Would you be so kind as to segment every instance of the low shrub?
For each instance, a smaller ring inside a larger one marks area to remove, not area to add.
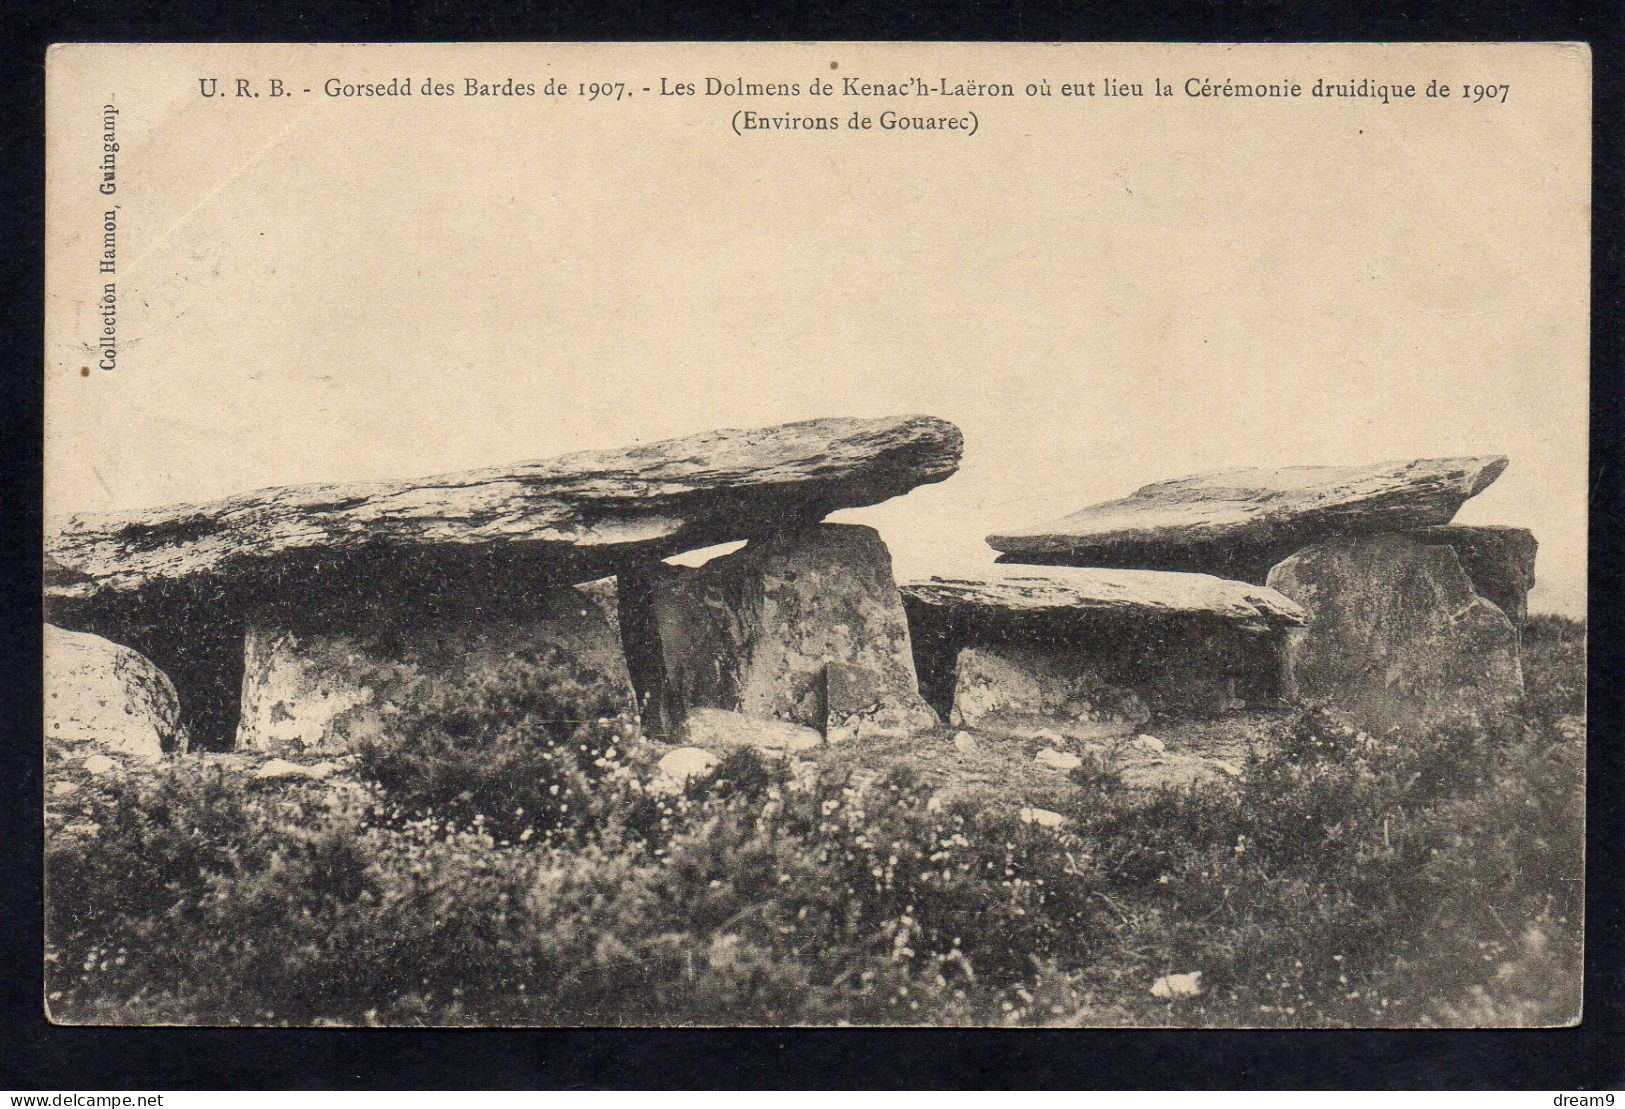
[[[479,817],[498,838],[515,838],[526,833],[569,836],[574,829],[593,827],[614,807],[619,820],[649,820],[649,812],[625,812],[629,799],[622,785],[634,778],[638,756],[651,757],[634,721],[624,710],[624,695],[598,673],[583,669],[556,648],[545,646],[516,654],[455,681],[427,680],[405,700],[413,706],[389,733],[359,745],[357,774],[380,787],[393,817],[432,817],[458,827]]]
[[[47,986],[54,1016],[67,1021],[306,1024],[1134,1023],[1319,1025],[1561,1023],[1576,1016],[1580,951],[1583,739],[1572,727],[1584,646],[1567,628],[1531,624],[1527,659],[1533,698],[1526,717],[1492,726],[1448,726],[1414,741],[1369,736],[1317,711],[1262,724],[1242,780],[1227,787],[1136,795],[1107,774],[1087,774],[1061,803],[1062,828],[1022,823],[1016,805],[947,801],[908,767],[876,774],[829,759],[785,762],[738,751],[678,794],[648,788],[659,751],[613,714],[599,684],[556,660],[525,659],[422,700],[423,711],[357,760],[366,791],[302,783],[251,786],[240,774],[174,759],[158,774],[109,775],[73,794],[74,824],[48,842]],[[1150,996],[1159,975],[1202,970],[1204,993],[1185,1001]]]
[[[1030,975],[1034,957],[1079,958],[1091,874],[1040,829],[988,814],[930,810],[919,786],[904,775],[865,784],[843,776],[796,776],[748,756],[732,759],[713,782],[655,801],[656,826],[637,833],[620,824],[571,841],[498,842],[479,816],[466,827],[425,819],[373,823],[364,805],[334,800],[313,786],[244,790],[216,771],[114,781],[98,796],[96,837],[62,837],[51,852],[50,990],[54,1012],[63,1019],[225,1023],[692,1023],[934,1019],[958,1005],[966,1021]]]
[[[1525,714],[1533,721],[1554,721],[1566,716],[1583,716],[1586,708],[1586,656],[1587,630],[1586,623],[1555,614],[1537,614],[1529,617],[1522,634],[1523,665],[1526,678]]]
[[[349,918],[367,890],[369,863],[357,811],[308,784],[272,789],[247,788],[236,772],[177,762],[158,775],[132,775],[82,790],[82,822],[48,840],[45,864],[47,903],[47,987],[56,1015],[91,1020],[121,1012],[136,1020],[234,1022],[264,1011],[256,993],[293,994],[307,985],[296,972],[300,946],[315,941],[310,930]],[[226,945],[233,945],[233,957],[221,957]]]
[[[1582,746],[1563,733],[1506,722],[1498,726],[1449,725],[1417,740],[1370,737],[1321,712],[1308,712],[1281,726],[1234,791],[1164,795],[1148,808],[1104,806],[1081,834],[1096,846],[1112,895],[1146,909],[1135,921],[1126,920],[1122,946],[1146,951],[1145,976],[1201,968],[1208,995],[1182,1009],[1187,1018],[1256,1024],[1382,1025],[1449,1021],[1456,999],[1469,995],[1522,946],[1531,927],[1547,960],[1569,956],[1565,974],[1547,979],[1540,997],[1520,996],[1515,1010],[1554,1024],[1574,1018],[1578,983],[1583,825]]]

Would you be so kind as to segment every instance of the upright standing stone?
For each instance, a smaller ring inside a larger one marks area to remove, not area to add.
[[[623,627],[648,728],[676,735],[693,708],[708,707],[818,728],[831,742],[864,734],[905,734],[934,727],[938,719],[917,692],[908,628],[886,548],[873,528],[845,525],[819,525],[774,534],[697,568],[655,567],[624,585],[620,598]]]
[[[951,723],[957,727],[969,727],[1027,737],[1058,733],[1074,740],[1092,740],[1132,733],[1151,716],[1143,701],[1131,690],[1111,685],[1100,677],[1098,666],[1086,654],[1019,646],[965,647],[957,652]]]
[[[294,619],[268,613],[250,620],[246,634],[241,718],[235,741],[238,749],[340,751],[383,735],[428,682],[473,682],[498,670],[534,668],[538,683],[551,678],[543,669],[566,666],[602,682],[617,711],[632,711],[632,689],[617,631],[606,612],[601,585],[590,591],[565,586],[467,611],[427,613],[414,610],[409,601],[392,611],[384,607]]]
[[[1535,583],[1535,565],[1539,545],[1531,531],[1524,528],[1495,525],[1473,526],[1453,524],[1417,530],[1412,536],[1427,544],[1448,544],[1454,549],[1476,592],[1482,597],[1499,607],[1520,632],[1527,620],[1527,595]]]
[[[129,648],[89,634],[70,632],[46,623],[44,627],[44,727],[46,739],[69,744],[81,743],[128,757],[149,761],[159,759],[164,751],[185,746],[176,694],[168,677],[149,660]]]
[[[1476,593],[1452,545],[1426,543],[1409,535],[1391,534],[1330,541],[1299,551],[1269,572],[1268,585],[1301,604],[1309,615],[1309,626],[1289,636],[1286,652],[1288,692],[1299,700],[1330,704],[1369,730],[1424,731],[1454,716],[1477,716],[1507,709],[1523,695],[1518,632],[1502,610]]]

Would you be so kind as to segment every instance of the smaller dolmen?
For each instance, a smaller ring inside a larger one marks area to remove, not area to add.
[[[1508,465],[1502,456],[1407,460],[1355,466],[1302,466],[1232,470],[1153,483],[1124,498],[1086,507],[1052,523],[988,537],[1003,562],[1206,572],[1267,586],[1302,606],[1308,625],[1286,639],[1282,694],[1291,701],[1332,706],[1369,731],[1420,733],[1453,719],[1499,713],[1523,696],[1520,642],[1539,544],[1526,528],[1451,524],[1460,506],[1494,482]]]
[[[1303,609],[1273,589],[1201,574],[1111,569],[997,567],[977,578],[932,577],[902,585],[922,694],[955,725],[1028,736],[1050,731],[1080,741],[1132,733],[1156,711],[1204,714],[1274,699],[1280,695],[1286,632],[1305,623]]]

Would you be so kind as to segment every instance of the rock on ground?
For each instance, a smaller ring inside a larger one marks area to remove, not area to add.
[[[958,651],[951,723],[1016,736],[1046,738],[1048,733],[1083,740],[1130,733],[1150,716],[1149,710],[1135,693],[1106,683],[1087,659],[1020,647],[968,647]]]
[[[1524,528],[1492,525],[1482,526],[1448,525],[1417,530],[1412,536],[1428,544],[1447,544],[1453,548],[1476,593],[1500,608],[1520,632],[1527,621],[1527,595],[1535,583],[1535,565],[1539,545],[1532,532]]]
[[[335,763],[326,761],[312,765],[297,764],[277,757],[267,761],[254,770],[250,777],[260,781],[310,780],[317,781],[325,779],[337,772],[338,768]]]
[[[655,776],[650,783],[651,791],[663,793],[680,793],[691,780],[707,777],[714,772],[720,760],[710,752],[696,747],[686,746],[668,752],[657,763]]]
[[[1452,545],[1429,544],[1403,534],[1333,540],[1298,552],[1271,570],[1269,584],[1300,603],[1311,614],[1308,627],[1291,635],[1286,651],[1288,692],[1296,699],[1332,705],[1369,731],[1423,731],[1455,715],[1476,716],[1509,708],[1523,694],[1518,631],[1500,609],[1476,593]]]
[[[1021,822],[1049,829],[1058,829],[1067,825],[1067,819],[1061,814],[1047,809],[1032,807],[1023,807],[1018,810],[1018,818]]]
[[[1249,582],[1263,582],[1271,566],[1299,548],[1345,534],[1406,530],[1448,523],[1462,504],[1492,483],[1508,464],[1504,456],[1406,460],[1359,466],[1306,466],[1230,470],[1153,483],[1122,499],[1089,506],[1054,522],[987,537],[989,544],[1002,553],[998,561],[1206,572]]]
[[[1072,770],[1081,766],[1083,761],[1080,756],[1050,748],[1044,748],[1035,757],[1035,762],[1047,768],[1063,772]]]
[[[685,741],[696,748],[723,749],[745,747],[776,754],[802,751],[823,745],[824,737],[815,729],[783,721],[751,717],[742,713],[706,707],[696,707],[689,710],[683,729]]]
[[[1170,1000],[1193,998],[1201,995],[1203,991],[1202,983],[1203,971],[1165,975],[1156,979],[1150,988],[1150,993],[1159,999]]]
[[[48,624],[44,625],[44,728],[47,739],[65,743],[85,743],[129,757],[155,761],[165,751],[185,747],[177,695],[169,678],[147,658],[129,648],[94,635],[69,631]]]
[[[618,634],[599,597],[571,587],[559,587],[498,608],[435,614],[415,612],[408,596],[394,610],[352,611],[290,623],[273,617],[250,620],[246,635],[242,709],[235,745],[242,750],[342,750],[384,733],[400,712],[439,683],[462,683],[500,674],[504,681],[523,689],[528,669],[539,680],[562,663],[594,677],[616,694],[616,711],[631,712],[634,698]]]
[[[99,753],[88,756],[81,762],[81,769],[93,776],[100,776],[118,768],[118,761],[105,755]]]
[[[620,600],[623,632],[647,728],[659,734],[678,735],[693,708],[713,708],[819,729],[831,742],[867,734],[906,734],[936,726],[937,718],[918,693],[906,620],[885,545],[872,528],[847,525],[818,525],[771,535],[696,568],[653,566],[642,576],[623,578]]]

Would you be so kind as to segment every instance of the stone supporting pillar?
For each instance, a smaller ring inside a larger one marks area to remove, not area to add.
[[[695,708],[721,709],[764,720],[779,720],[816,728],[832,741],[868,734],[906,734],[935,727],[938,719],[919,694],[905,616],[885,545],[871,527],[825,524],[774,533],[697,568],[657,567],[622,590],[621,618],[633,656],[633,676],[643,705],[645,726],[658,734],[676,735]]]
[[[1508,708],[1523,695],[1518,630],[1500,608],[1477,593],[1452,544],[1428,543],[1408,535],[1390,534],[1328,541],[1300,551],[1272,568],[1267,584],[1301,604],[1309,616],[1308,626],[1291,634],[1286,649],[1288,694],[1299,700],[1324,703],[1343,712],[1368,730],[1422,731],[1455,716],[1472,716]]]
[[[569,665],[594,673],[624,694],[624,710],[632,709],[632,689],[617,629],[601,588],[553,586],[491,608],[472,604],[466,611],[413,612],[407,604],[361,612],[301,614],[296,620],[272,610],[254,615],[247,623],[241,717],[235,738],[238,749],[342,750],[387,732],[392,721],[429,682],[464,682],[496,667]]]

